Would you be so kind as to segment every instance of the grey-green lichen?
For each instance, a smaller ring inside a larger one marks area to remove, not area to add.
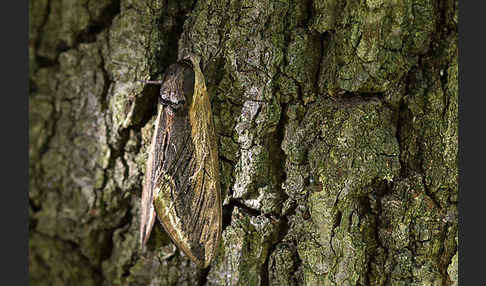
[[[458,286],[458,275],[458,254],[456,253],[452,259],[451,263],[448,268],[448,274],[450,278],[452,283],[451,285],[454,286]]]
[[[388,250],[388,262],[383,265],[385,272],[390,266],[391,274],[390,279],[391,283],[398,285],[443,285],[441,270],[436,263],[434,257],[440,257],[444,242],[443,233],[444,228],[448,222],[432,198],[428,196],[424,189],[422,177],[418,174],[396,183],[392,191],[384,196],[381,200],[381,208],[380,221],[382,226],[378,231],[378,236],[381,246]]]
[[[458,234],[457,229],[458,176],[457,165],[458,118],[457,1],[297,1],[293,0],[129,1],[73,1],[41,0],[30,2],[29,52],[30,108],[29,272],[31,285],[427,285],[457,285]],[[189,52],[199,54],[211,100],[219,145],[224,224],[219,254],[207,270],[200,270],[175,247],[158,223],[144,251],[138,247],[138,219],[142,180],[154,123],[157,89],[136,82],[142,79],[159,79],[166,66]]]
[[[332,284],[345,285],[365,284],[369,261],[376,245],[374,234],[376,221],[371,209],[369,197],[373,195],[379,182],[390,183],[399,176],[399,148],[395,133],[393,113],[376,99],[365,100],[357,98],[340,102],[329,100],[319,100],[307,108],[305,116],[299,121],[291,121],[287,126],[282,146],[287,156],[287,179],[284,188],[290,199],[299,201],[298,214],[291,229],[295,234],[298,254],[302,260],[304,279],[308,285]],[[302,171],[303,162],[309,162],[307,173]],[[294,118],[292,114],[288,116]]]
[[[262,271],[266,271],[263,267],[268,256],[272,244],[275,243],[278,236],[278,223],[270,219],[263,216],[250,216],[236,209],[232,212],[231,225],[227,227],[223,233],[222,242],[215,260],[211,266],[211,270],[207,278],[207,285],[262,285]]]
[[[438,12],[436,1],[346,1],[346,5],[332,1],[324,1],[319,5],[330,9],[316,9],[314,26],[318,31],[331,33],[332,37],[324,54],[323,68],[321,68],[319,85],[321,92],[335,92],[339,90],[365,92],[384,92],[397,84],[417,61],[417,56],[427,52],[432,36],[437,24]]]

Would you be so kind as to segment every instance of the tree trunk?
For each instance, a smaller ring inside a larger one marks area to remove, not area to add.
[[[31,285],[457,285],[458,117],[457,0],[341,1],[266,0],[148,1],[30,0],[30,120],[29,265]],[[223,206],[223,236],[217,255],[208,269],[200,269],[175,247],[158,222],[144,252],[138,242],[141,188],[156,112],[158,89],[137,81],[160,78],[166,68],[189,52],[199,55],[212,106],[218,140]]]

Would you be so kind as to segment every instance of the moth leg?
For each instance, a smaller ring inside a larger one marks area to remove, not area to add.
[[[177,250],[177,248],[175,244],[171,243],[170,244],[170,248],[171,248],[169,252],[160,258],[161,260],[165,260],[175,255],[175,254]]]

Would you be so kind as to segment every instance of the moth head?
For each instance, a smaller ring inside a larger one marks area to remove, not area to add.
[[[195,74],[191,63],[186,61],[182,61],[170,66],[165,73],[160,92],[160,98],[161,104],[165,106],[167,111],[173,116],[189,107],[192,102],[195,82]]]
[[[194,65],[199,66],[201,58],[196,54],[192,53],[188,53],[183,57],[183,61],[185,61],[189,62],[192,67],[193,65],[193,69],[194,69]]]

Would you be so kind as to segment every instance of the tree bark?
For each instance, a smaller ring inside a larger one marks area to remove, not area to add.
[[[440,0],[357,1],[239,0],[176,1],[30,0],[30,42],[29,46],[30,112],[29,272],[31,285],[457,285],[458,117],[458,52],[457,45],[458,1]],[[218,140],[223,206],[223,236],[217,256],[208,269],[200,269],[175,247],[157,222],[145,252],[140,249],[138,238],[141,189],[156,112],[158,89],[137,82],[146,79],[159,79],[167,67],[189,52],[199,55],[212,106]]]

